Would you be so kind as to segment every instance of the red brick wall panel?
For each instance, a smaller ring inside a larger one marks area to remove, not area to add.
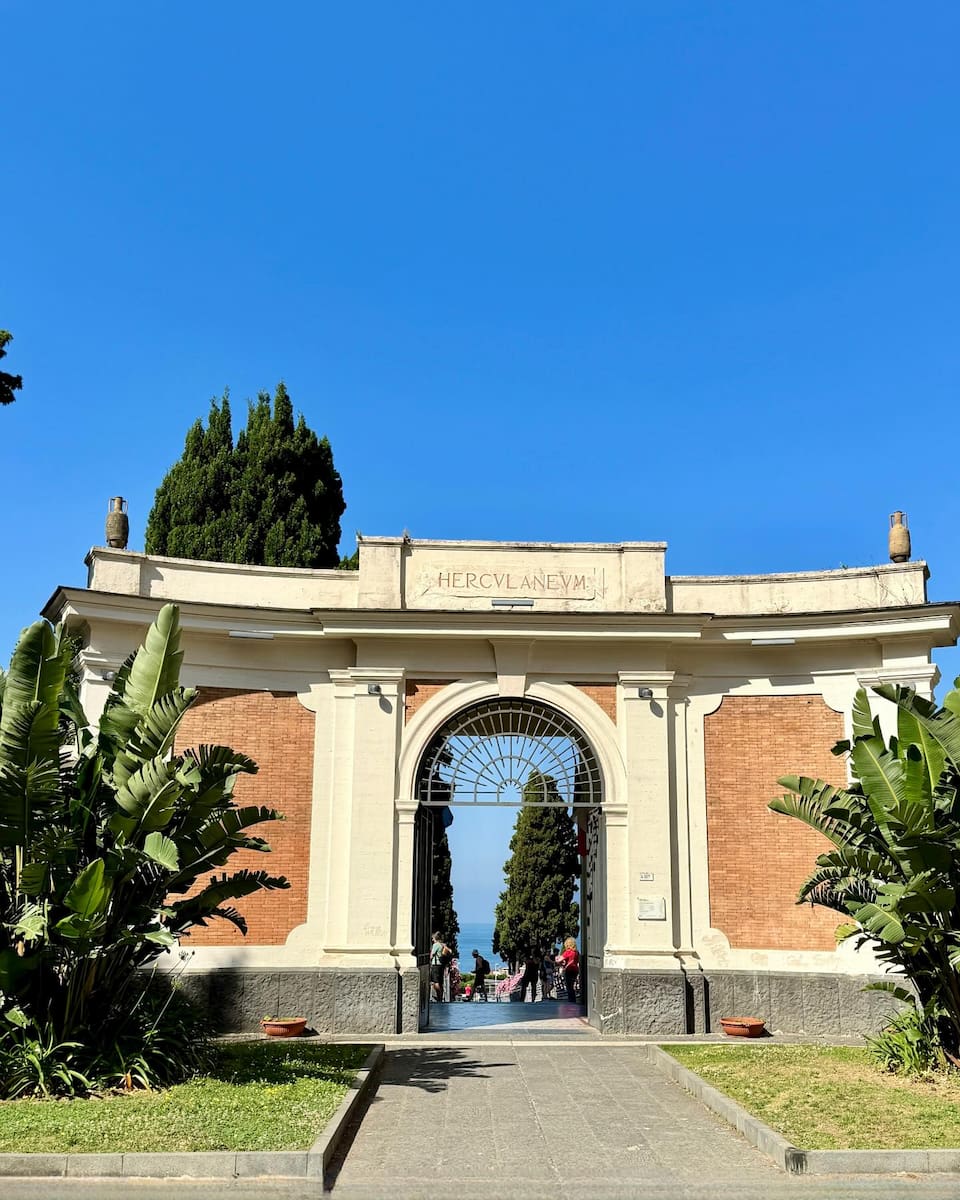
[[[407,679],[405,686],[405,719],[407,723],[421,707],[434,696],[445,688],[452,681],[448,680],[415,680]]]
[[[239,852],[216,874],[246,868],[288,877],[290,890],[257,893],[234,904],[246,918],[249,930],[245,939],[231,923],[217,919],[204,928],[198,928],[184,942],[184,946],[282,945],[291,930],[306,920],[313,779],[315,716],[301,705],[294,693],[201,688],[199,699],[187,713],[178,732],[177,751],[201,744],[224,744],[254,759],[260,768],[256,776],[240,775],[234,793],[239,806],[255,804],[278,810],[286,819],[254,826],[249,833],[264,838],[272,848],[270,853]],[[206,886],[211,873],[205,873],[199,882]]]
[[[617,724],[617,685],[613,683],[574,683],[576,688],[591,699],[603,710],[613,723]]]
[[[846,782],[844,761],[830,754],[831,748],[844,734],[843,717],[828,707],[821,696],[728,696],[704,722],[711,925],[725,933],[734,948],[828,950],[835,948],[834,930],[843,917],[825,908],[794,904],[799,886],[814,868],[816,856],[830,846],[823,837],[799,821],[769,812],[768,801],[783,792],[776,779],[785,774],[807,775],[841,786]]]

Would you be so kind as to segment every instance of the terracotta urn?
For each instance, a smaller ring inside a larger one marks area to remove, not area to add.
[[[906,514],[898,510],[890,515],[889,546],[889,556],[892,562],[904,562],[909,561],[911,553],[911,540],[907,522]]]
[[[105,526],[106,543],[109,547],[123,549],[127,547],[129,531],[129,521],[126,509],[126,502],[123,497],[113,497],[110,501],[110,508],[107,515]]]
[[[724,1033],[729,1036],[758,1037],[762,1036],[765,1031],[765,1022],[759,1018],[751,1017],[732,1017],[730,1018],[721,1018],[720,1023]]]
[[[302,1035],[307,1025],[307,1018],[283,1018],[263,1017],[260,1022],[263,1033],[267,1036],[276,1037],[296,1037]]]

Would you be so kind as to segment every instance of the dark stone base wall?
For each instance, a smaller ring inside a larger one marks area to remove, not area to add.
[[[603,1034],[631,1034],[667,1037],[720,1031],[720,1017],[749,1016],[762,1018],[771,1032],[832,1036],[876,1033],[896,1006],[889,993],[862,991],[866,984],[881,977],[806,973],[746,972],[714,970],[660,973],[603,969],[600,974],[599,1009],[594,1022]],[[185,994],[209,1013],[218,1033],[255,1032],[263,1016],[306,1016],[309,1028],[326,1035],[416,1033],[428,983],[426,971],[412,968],[401,973],[388,969],[329,970],[310,968],[279,970],[218,970],[187,972],[178,977]]]
[[[878,1031],[897,1005],[888,993],[863,990],[866,985],[882,977],[808,973],[721,971],[657,973],[634,971],[605,970],[601,972],[599,1027],[603,1033],[672,1036],[720,1031],[720,1017],[749,1016],[762,1018],[771,1032],[806,1034],[813,1036],[851,1036]]]
[[[256,1032],[263,1016],[302,1016],[308,1019],[308,1028],[325,1034],[352,1034],[395,1033],[399,1027],[406,1031],[416,1031],[419,978],[417,970],[400,974],[390,969],[328,970],[311,968],[275,970],[218,970],[186,972],[177,978],[187,997],[208,1011],[218,1033]]]

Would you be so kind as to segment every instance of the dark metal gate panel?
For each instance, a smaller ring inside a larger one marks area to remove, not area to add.
[[[453,804],[516,805],[522,802],[565,807],[594,806],[602,801],[602,781],[598,760],[580,728],[564,714],[538,701],[500,698],[475,705],[450,718],[431,740],[421,760],[417,786],[421,805],[439,807]]]

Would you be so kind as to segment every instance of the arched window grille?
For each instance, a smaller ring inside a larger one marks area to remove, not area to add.
[[[602,780],[599,765],[590,744],[576,724],[559,711],[537,701],[518,699],[495,699],[472,706],[451,717],[434,736],[424,752],[417,778],[417,794],[421,803],[430,807],[456,804],[501,805],[536,804],[560,806],[598,805],[602,799]]]

